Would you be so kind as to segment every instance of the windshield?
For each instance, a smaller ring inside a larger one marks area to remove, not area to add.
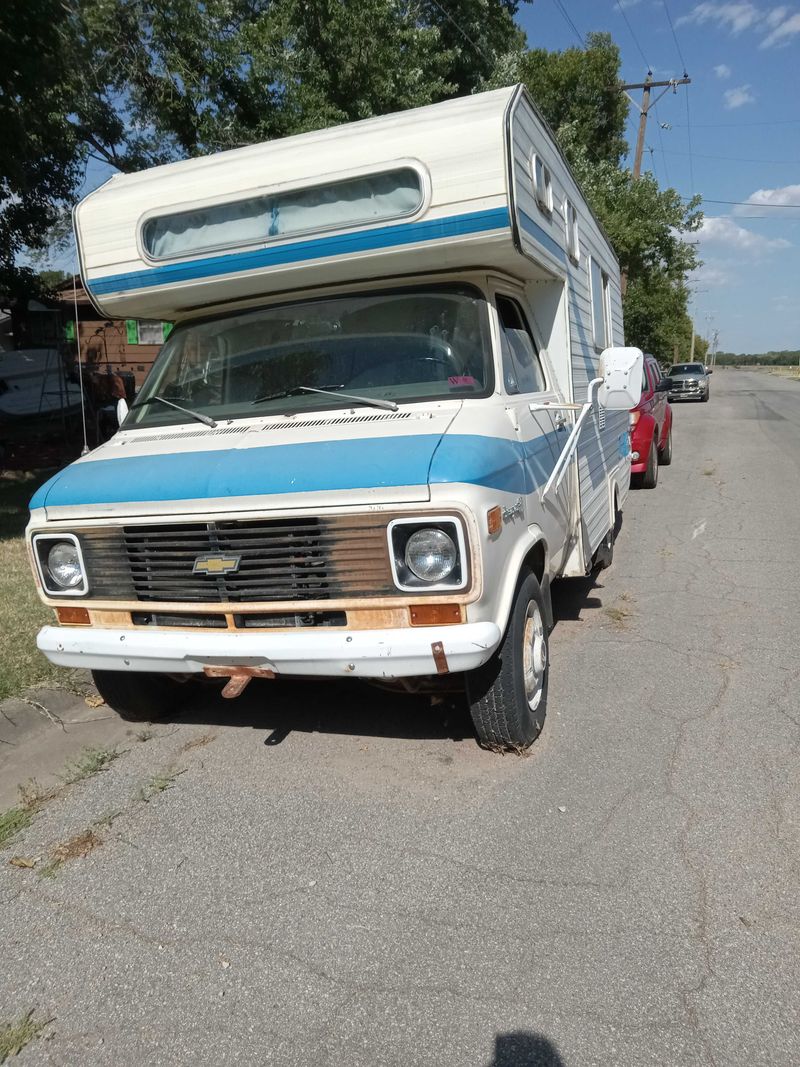
[[[685,374],[705,374],[705,367],[701,364],[693,363],[674,365],[670,370],[668,376],[671,376]]]
[[[466,285],[442,285],[386,292],[357,293],[242,312],[178,328],[170,335],[125,422],[126,428],[185,422],[187,417],[165,403],[149,403],[154,396],[219,420],[351,406],[354,396],[398,403],[489,395],[494,385],[485,298],[478,290]],[[329,392],[352,395],[340,400]]]

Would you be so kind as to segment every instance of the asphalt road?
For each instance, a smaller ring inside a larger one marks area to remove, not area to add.
[[[50,1026],[14,1063],[73,1065],[465,1065],[793,1065],[800,1062],[800,896],[798,892],[798,788],[800,533],[800,386],[763,374],[721,371],[714,375],[710,404],[675,406],[675,458],[656,490],[631,493],[612,569],[595,585],[563,582],[557,593],[548,723],[528,759],[490,755],[475,746],[464,711],[355,688],[256,684],[234,705],[214,702],[123,746],[126,751],[108,769],[47,804],[11,851],[38,863],[38,870],[0,866],[0,1021],[34,1008]],[[49,878],[38,873],[53,847],[93,825],[100,844],[88,856],[69,860]],[[163,792],[149,777],[181,771]]]

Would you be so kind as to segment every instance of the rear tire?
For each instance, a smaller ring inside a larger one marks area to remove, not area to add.
[[[661,466],[669,466],[672,461],[672,426],[670,426],[666,443],[658,455],[658,461]]]
[[[179,710],[186,701],[194,687],[189,683],[182,683],[167,675],[155,673],[125,672],[94,670],[92,675],[95,686],[107,705],[126,721],[137,722],[154,721]]]
[[[467,696],[474,725],[479,741],[483,746],[496,751],[522,751],[528,748],[541,732],[545,721],[549,672],[549,653],[545,606],[539,582],[532,572],[524,572],[519,581],[507,629],[499,648],[485,665],[466,674]]]
[[[642,487],[646,489],[652,489],[657,486],[658,478],[658,467],[657,446],[654,433],[648,457],[647,467],[642,478]]]

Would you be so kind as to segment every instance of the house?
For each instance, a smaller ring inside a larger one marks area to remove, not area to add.
[[[85,373],[115,374],[128,372],[133,375],[136,390],[141,386],[171,328],[171,323],[154,320],[120,319],[109,320],[99,315],[92,305],[78,275],[57,285],[54,296],[59,307],[64,339],[74,347],[76,336],[75,303],[77,310],[80,357]]]

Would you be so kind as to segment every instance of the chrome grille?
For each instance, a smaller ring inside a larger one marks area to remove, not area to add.
[[[80,538],[88,574],[90,599],[133,600],[152,602],[236,603],[327,600],[343,597],[374,597],[396,592],[391,576],[386,539],[387,518],[353,517],[201,522],[185,524],[137,525],[81,531]],[[239,557],[238,569],[228,574],[194,574],[195,560],[205,556]]]

